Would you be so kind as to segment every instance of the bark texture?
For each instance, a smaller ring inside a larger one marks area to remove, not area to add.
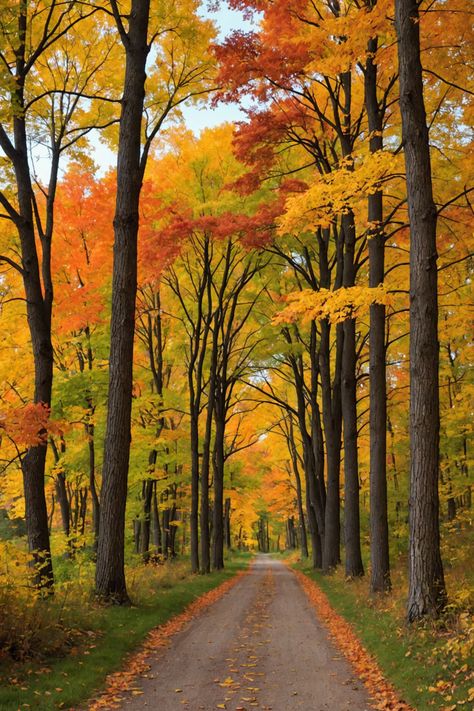
[[[411,465],[410,475],[409,552],[409,590],[407,610],[408,621],[412,622],[426,616],[437,616],[447,601],[442,562],[440,553],[438,480],[439,474],[439,395],[438,370],[439,366],[436,237],[437,213],[433,198],[428,130],[423,95],[418,6],[415,0],[396,0],[396,26],[398,38],[400,97],[410,231],[410,443]]]
[[[137,279],[137,241],[139,221],[139,201],[142,182],[141,155],[141,127],[145,93],[146,63],[149,50],[147,36],[150,8],[150,0],[132,0],[127,33],[124,29],[119,18],[116,18],[126,53],[126,64],[120,128],[117,171],[117,195],[114,222],[114,264],[113,269],[109,393],[101,501],[101,521],[97,556],[96,579],[96,591],[99,597],[120,604],[128,602],[124,569],[124,531],[131,430],[132,373]]]
[[[371,580],[370,584],[372,592],[386,592],[391,588],[390,573],[386,462],[387,451],[386,440],[387,417],[385,324],[385,306],[381,304],[372,304],[370,308],[370,328],[369,332],[370,354],[370,499]],[[383,284],[385,273],[384,263],[385,251],[385,237],[383,225],[383,194],[381,189],[368,197],[368,219],[370,224],[374,225],[369,236],[369,287],[374,288]],[[365,100],[370,136],[370,151],[374,153],[383,149],[383,116],[377,96],[377,66],[373,59],[377,48],[377,39],[373,38],[368,42],[368,57],[365,69]]]
[[[356,366],[357,359],[356,352],[356,328],[355,319],[351,318],[346,320],[343,325],[342,382],[342,396],[341,394],[343,423],[345,498],[345,569],[347,578],[363,577],[364,571],[361,554],[360,533],[359,485],[358,458]],[[342,216],[342,227],[344,234],[344,267],[343,286],[348,287],[353,286],[355,282],[354,252],[355,248],[355,234],[354,217],[351,212]]]

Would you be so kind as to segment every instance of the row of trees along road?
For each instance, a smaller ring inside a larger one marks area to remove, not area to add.
[[[96,593],[104,600],[128,603],[125,573],[126,530],[133,530],[134,550],[148,562],[189,549],[193,572],[223,568],[225,544],[243,546],[254,537],[261,549],[269,548],[271,527],[327,573],[340,565],[342,531],[346,577],[363,577],[362,534],[369,491],[371,591],[390,591],[389,531],[402,529],[409,497],[409,621],[439,613],[446,601],[439,537],[439,475],[449,518],[470,504],[466,411],[456,407],[469,375],[466,328],[455,309],[467,299],[469,254],[463,239],[470,215],[467,148],[466,29],[462,11],[441,37],[441,7],[426,13],[407,0],[389,1],[350,4],[334,2],[261,4],[234,0],[231,5],[255,17],[254,32],[237,32],[215,45],[212,23],[200,17],[198,2],[165,3],[132,1],[127,9],[113,0],[102,3],[4,3],[2,26],[2,123],[0,138],[6,172],[0,197],[6,229],[1,239],[2,319],[8,319],[8,348],[33,365],[11,374],[11,357],[5,359],[2,401],[6,476],[2,495],[14,513],[22,513],[14,475],[21,465],[28,541],[36,563],[35,585],[53,589],[50,531],[60,520],[68,556],[74,556],[90,522],[92,551],[96,558]],[[252,101],[245,122],[204,132],[199,139],[172,122],[182,104],[212,94],[216,101]],[[88,136],[96,128],[117,154],[117,171],[94,180]],[[51,174],[47,185],[35,175],[35,150],[47,143]],[[409,492],[403,471],[408,465],[405,436],[409,424],[411,446]],[[59,174],[63,157],[69,159],[66,175]]]

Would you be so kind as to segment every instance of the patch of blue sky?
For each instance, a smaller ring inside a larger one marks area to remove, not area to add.
[[[209,101],[200,106],[188,105],[182,110],[183,118],[188,128],[195,133],[199,133],[206,128],[211,128],[226,122],[234,122],[245,119],[245,114],[236,103],[220,103],[215,107],[211,106]],[[235,30],[248,31],[252,29],[252,23],[244,18],[242,14],[238,11],[230,9],[226,2],[219,2],[218,7],[210,9],[203,3],[202,15],[210,19],[215,23],[217,30],[217,41],[222,41]]]
[[[207,128],[211,128],[226,122],[234,122],[245,119],[245,114],[236,103],[220,103],[214,108],[208,100],[197,105],[184,105],[181,110],[183,120],[186,126],[196,134]],[[240,12],[230,9],[226,2],[219,2],[216,8],[210,9],[205,0],[202,4],[202,15],[213,20],[217,29],[217,41],[222,41],[234,30],[248,31],[253,28],[251,22],[245,19]],[[92,131],[88,137],[91,156],[97,167],[97,175],[102,176],[116,164],[116,154],[101,140],[99,131]],[[44,184],[49,181],[50,161],[50,152],[46,146],[35,143],[31,148],[32,168],[37,179]],[[61,168],[61,174],[67,169],[68,159],[65,155]]]

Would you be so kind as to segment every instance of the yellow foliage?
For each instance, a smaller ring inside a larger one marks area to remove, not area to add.
[[[350,157],[341,162],[340,167],[327,174],[318,177],[312,186],[304,192],[293,195],[286,200],[286,212],[279,220],[279,226],[278,230],[280,234],[300,232],[330,227],[337,215],[343,214],[354,208],[361,201],[365,201],[368,195],[373,194],[379,190],[381,184],[387,176],[393,173],[396,163],[396,159],[391,153],[381,151],[368,155],[359,163]]]
[[[358,286],[334,290],[322,289],[315,291],[309,289],[290,294],[285,298],[290,304],[273,318],[273,325],[292,323],[298,321],[322,320],[327,319],[332,323],[340,323],[349,318],[356,318],[367,312],[372,304],[390,305],[390,297],[384,285],[373,288]]]

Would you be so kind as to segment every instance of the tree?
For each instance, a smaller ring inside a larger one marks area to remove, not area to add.
[[[54,226],[54,211],[61,157],[84,137],[96,123],[97,117],[85,110],[81,99],[90,84],[94,85],[98,70],[102,63],[86,52],[86,58],[80,58],[71,51],[80,36],[80,26],[96,13],[97,8],[75,3],[65,4],[52,0],[44,8],[43,3],[22,1],[14,4],[6,3],[2,11],[3,16],[1,40],[2,68],[5,91],[2,95],[2,123],[0,127],[0,145],[5,156],[15,195],[3,189],[0,195],[0,203],[4,212],[1,218],[10,220],[16,228],[20,244],[21,264],[7,255],[0,256],[0,261],[16,268],[22,277],[35,371],[33,402],[50,407],[53,376],[53,350],[51,336],[53,289],[51,261]],[[37,568],[36,582],[39,587],[52,588],[53,579],[44,484],[47,438],[42,438],[41,443],[29,447],[22,460],[28,540]],[[43,143],[45,138],[50,156],[48,187],[35,184],[35,175],[30,151]],[[84,71],[82,75],[78,68],[80,62]]]
[[[390,573],[387,491],[387,446],[386,345],[385,332],[386,308],[384,304],[373,303],[370,307],[370,464],[371,588],[372,592],[385,592],[391,588]],[[389,92],[395,81],[394,77],[390,77],[386,90],[379,97],[378,84],[377,52],[379,41],[378,37],[373,37],[368,40],[367,57],[364,69],[364,91],[371,153],[383,150],[383,128]],[[383,193],[381,189],[368,196],[368,223],[372,225],[369,237],[369,287],[375,288],[383,284],[385,276],[385,243]],[[375,3],[370,0],[367,4],[368,10],[373,9]]]
[[[124,525],[130,440],[133,352],[135,321],[135,303],[137,284],[137,247],[139,202],[143,176],[141,161],[141,143],[142,119],[145,97],[146,63],[150,47],[147,40],[150,10],[150,1],[132,0],[127,31],[124,27],[117,3],[112,0],[111,5],[126,55],[125,73],[117,166],[117,192],[114,222],[114,258],[112,291],[111,342],[109,365],[109,398],[104,457],[102,494],[102,519],[97,554],[96,579],[96,592],[101,598],[121,604],[128,602],[124,570]]]
[[[96,591],[101,598],[119,603],[128,603],[124,570],[124,527],[131,431],[131,410],[135,321],[135,304],[137,285],[137,245],[140,195],[148,156],[153,142],[170,112],[186,99],[205,92],[210,63],[205,49],[210,36],[210,24],[196,18],[196,2],[177,4],[162,15],[149,1],[132,0],[129,14],[122,15],[117,0],[111,0],[110,5],[125,52],[125,72],[118,148],[116,213],[114,219],[114,265],[113,272],[108,416],[105,442],[101,511],[102,524],[98,548],[96,574]],[[155,89],[147,93],[147,60],[152,44],[159,37],[162,56],[158,58],[158,69],[150,74]]]
[[[446,593],[440,549],[438,480],[439,474],[439,380],[437,257],[436,235],[437,213],[433,198],[429,140],[423,93],[418,4],[412,0],[396,0],[396,23],[398,42],[400,97],[410,231],[410,509],[408,621],[413,622],[425,616],[437,616],[446,604]]]

